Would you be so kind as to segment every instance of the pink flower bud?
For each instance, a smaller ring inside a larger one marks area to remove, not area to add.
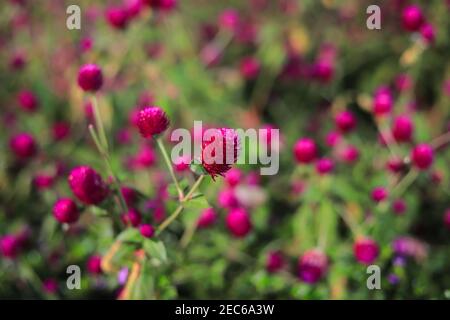
[[[251,220],[246,210],[241,208],[237,208],[230,211],[226,217],[226,225],[228,229],[234,236],[239,238],[244,237],[249,233],[252,228]]]
[[[314,284],[318,282],[326,273],[328,269],[328,259],[326,255],[322,251],[318,249],[312,249],[307,251],[299,258],[298,267],[298,277],[303,281],[310,284]]]
[[[95,170],[88,166],[80,166],[73,169],[70,173],[68,179],[69,185],[74,195],[82,202],[86,204],[98,204],[104,200],[108,194],[108,189],[101,177]]]
[[[427,169],[432,165],[434,157],[434,153],[433,149],[430,145],[426,144],[418,144],[418,145],[414,147],[411,153],[411,158],[412,162],[415,166],[421,170],[425,170]]]
[[[294,146],[294,156],[297,162],[299,163],[303,163],[307,164],[310,163],[315,160],[315,159],[317,155],[317,148],[315,143],[312,139],[306,138],[302,138],[297,141]]]
[[[354,255],[357,261],[363,264],[369,265],[375,261],[379,254],[379,247],[377,243],[373,240],[369,238],[358,238],[354,244],[353,249]]]
[[[78,73],[78,85],[85,91],[90,91],[94,92],[99,90],[103,83],[103,77],[101,69],[97,65],[93,64],[86,64],[81,67]]]

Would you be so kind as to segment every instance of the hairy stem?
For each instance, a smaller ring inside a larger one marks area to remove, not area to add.
[[[167,167],[168,167],[171,177],[176,187],[179,196],[179,200],[182,201],[183,197],[184,197],[183,190],[182,190],[176,177],[170,160],[166,150],[163,143],[162,144],[161,138],[157,138],[156,140],[158,147],[160,150],[162,154]]]
[[[182,211],[184,207],[183,204],[191,199],[192,196],[196,190],[197,190],[201,183],[205,175],[201,175],[197,180],[190,190],[186,196],[186,197],[182,198],[179,205],[173,213],[157,227],[156,235],[158,235],[172,223],[179,215]]]

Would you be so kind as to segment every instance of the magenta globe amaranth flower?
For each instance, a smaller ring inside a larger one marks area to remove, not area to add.
[[[138,210],[131,208],[126,213],[121,216],[122,222],[126,225],[130,225],[134,227],[138,227],[141,223],[142,219],[141,213]]]
[[[108,189],[106,185],[103,181],[101,177],[95,170],[88,166],[80,166],[73,169],[70,173],[68,179],[69,185],[74,195],[82,202],[89,205],[93,205],[98,204],[104,200],[108,194]]]
[[[316,163],[316,172],[320,174],[320,175],[324,175],[330,173],[334,168],[334,164],[332,160],[328,158],[320,158]]]
[[[18,97],[19,106],[25,111],[29,112],[33,112],[37,110],[39,104],[38,100],[36,96],[32,91],[28,90],[23,90],[19,92]]]
[[[335,72],[334,67],[332,63],[326,60],[320,60],[314,64],[312,68],[312,74],[314,78],[323,83],[329,83],[332,79],[334,75]]]
[[[242,208],[236,208],[238,209],[233,209],[227,214],[226,219],[226,225],[228,229],[234,236],[239,238],[244,237],[249,233],[252,228],[251,220],[246,210]]]
[[[238,27],[240,23],[239,11],[232,9],[225,9],[220,15],[218,21],[218,23],[220,27],[229,31],[235,31]]]
[[[200,228],[205,228],[209,227],[214,224],[217,220],[218,216],[216,212],[213,208],[207,208],[202,211],[197,221],[197,227]]]
[[[388,197],[388,193],[386,189],[383,187],[375,187],[372,192],[371,195],[372,200],[376,202],[380,202],[384,200]]]
[[[44,291],[49,294],[53,294],[57,292],[58,288],[58,282],[53,278],[47,278],[49,279],[45,279],[42,284],[43,288]]]
[[[414,147],[411,153],[411,158],[412,162],[417,168],[421,170],[425,170],[427,169],[432,165],[434,157],[434,153],[433,149],[430,145],[426,144],[418,144],[418,145]]]
[[[7,235],[0,237],[0,252],[2,256],[9,259],[13,259],[19,254],[20,244],[17,237],[14,235]]]
[[[358,148],[352,145],[348,145],[350,146],[346,146],[340,153],[340,156],[343,161],[347,163],[351,164],[355,162],[359,159],[360,154]]]
[[[152,137],[154,135],[160,134],[165,131],[168,127],[170,122],[165,112],[161,108],[157,107],[147,107],[139,112],[137,121],[137,125],[139,130],[141,134],[144,138]]]
[[[370,264],[374,262],[377,258],[379,254],[379,247],[377,243],[373,240],[367,237],[363,237],[356,240],[354,244],[353,249],[354,255],[357,261],[363,264]]]
[[[236,186],[241,182],[243,176],[241,170],[237,168],[231,168],[225,175],[224,177],[227,184],[232,188]]]
[[[102,273],[101,260],[102,260],[101,256],[97,255],[94,255],[90,257],[89,258],[86,265],[87,269],[88,272],[94,275],[97,275]]]
[[[305,252],[299,259],[298,266],[298,277],[303,281],[310,284],[314,284],[321,280],[326,273],[328,269],[328,259],[326,255],[319,249],[310,249]]]
[[[232,165],[237,161],[238,156],[239,142],[237,133],[233,129],[225,128],[218,129],[208,129],[213,130],[211,135],[204,134],[201,153],[201,162],[204,169],[213,179],[218,176],[222,176],[230,170]]]
[[[284,259],[282,253],[278,251],[271,251],[267,253],[266,262],[266,270],[270,273],[274,273],[278,271],[283,268],[284,264]]]
[[[412,122],[410,118],[406,115],[402,115],[395,118],[392,129],[392,134],[396,141],[401,142],[407,142],[411,140],[414,127]]]
[[[431,44],[433,44],[435,41],[435,37],[436,37],[434,28],[431,24],[427,23],[426,23],[420,28],[420,32],[422,37],[426,43]]]
[[[146,238],[151,238],[153,237],[155,232],[153,226],[149,224],[142,224],[141,226],[140,224],[139,230],[142,236],[143,236]]]
[[[410,5],[406,7],[405,7],[402,12],[402,25],[405,30],[410,31],[418,31],[422,25],[424,21],[424,17],[423,16],[422,11],[418,6],[414,5]]]
[[[294,151],[294,156],[297,162],[306,164],[310,163],[315,160],[315,159],[317,155],[317,148],[315,143],[312,139],[308,138],[302,138],[297,141],[294,146],[293,153]]]
[[[33,136],[27,133],[20,133],[15,135],[10,139],[9,144],[10,148],[12,152],[18,159],[22,160],[26,160],[34,156],[37,152],[37,145]]]
[[[81,67],[78,73],[78,85],[85,91],[89,91],[93,92],[98,91],[101,87],[103,83],[103,76],[102,71],[98,65],[94,64],[86,64]]]
[[[343,133],[347,133],[351,131],[355,128],[356,124],[356,119],[354,115],[349,111],[342,111],[336,115],[335,120],[336,127]]]
[[[230,209],[235,208],[239,206],[239,202],[235,194],[235,189],[230,188],[226,188],[222,190],[221,190],[218,195],[218,202],[219,206],[223,208]]]
[[[382,116],[387,114],[390,113],[391,109],[392,109],[393,101],[392,95],[389,89],[385,88],[380,88],[382,89],[378,89],[375,95],[373,103],[373,111],[376,116]]]
[[[128,13],[125,7],[119,6],[114,6],[106,9],[105,13],[105,17],[108,23],[113,27],[117,29],[124,29],[128,26],[129,18]]]
[[[53,214],[56,220],[61,223],[73,223],[77,221],[79,217],[79,210],[76,204],[72,199],[68,198],[62,198],[58,200],[57,200],[53,207]]]
[[[392,205],[392,209],[396,215],[403,215],[405,212],[407,208],[406,202],[405,201],[401,199],[398,199],[394,201]]]
[[[256,58],[252,57],[247,57],[241,60],[239,69],[242,76],[244,78],[247,80],[255,79],[258,75],[260,70],[260,64],[258,60]]]

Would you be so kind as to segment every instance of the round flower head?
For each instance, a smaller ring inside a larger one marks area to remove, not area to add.
[[[380,202],[386,199],[388,195],[388,193],[384,187],[375,187],[372,192],[371,195],[372,200],[376,202]]]
[[[396,141],[401,142],[407,142],[411,140],[413,131],[413,124],[411,120],[408,116],[402,115],[404,116],[398,116],[394,121],[394,123],[392,129],[392,134]]]
[[[314,78],[323,83],[327,83],[331,81],[333,77],[335,72],[333,64],[326,60],[319,60],[313,65],[312,70],[312,74]]]
[[[110,7],[106,10],[105,15],[105,17],[109,24],[113,27],[117,29],[124,29],[126,28],[129,21],[129,18],[128,13],[125,7],[121,7],[119,6],[117,7],[113,6],[115,7]]]
[[[363,264],[370,264],[375,261],[379,254],[379,247],[377,243],[373,240],[369,238],[358,238],[354,244],[353,249],[354,254],[357,261]]]
[[[392,207],[393,210],[396,215],[400,215],[404,214],[407,208],[406,202],[405,201],[401,199],[398,199],[393,202]]]
[[[81,67],[78,74],[78,85],[85,91],[90,91],[94,92],[100,89],[103,83],[103,76],[100,67],[94,64],[86,64]]]
[[[322,251],[318,249],[312,249],[305,252],[300,258],[298,264],[298,275],[301,280],[307,283],[313,284],[318,282],[325,274],[328,268],[328,259],[326,255]]]
[[[206,228],[212,225],[216,222],[217,218],[217,214],[213,208],[207,208],[202,211],[197,221],[197,227],[200,228]]]
[[[343,111],[336,115],[335,119],[335,123],[337,127],[341,132],[346,133],[351,131],[355,128],[356,124],[356,120],[354,114],[349,111]]]
[[[213,179],[218,176],[222,176],[231,169],[232,164],[236,163],[238,157],[239,141],[237,133],[233,129],[225,128],[219,129],[209,129],[204,133],[202,145],[201,161],[204,169]]]
[[[6,258],[13,259],[18,255],[19,251],[20,243],[15,235],[6,235],[2,237],[0,237],[0,254]]]
[[[72,199],[68,198],[62,198],[58,200],[57,200],[53,207],[53,214],[56,220],[62,223],[73,223],[77,221],[79,217],[79,211],[76,204]]]
[[[239,184],[242,179],[243,176],[241,170],[237,168],[231,168],[225,175],[225,180],[230,187],[234,187]]]
[[[340,156],[343,161],[350,164],[355,162],[359,159],[360,153],[359,155],[359,151],[356,146],[350,145],[348,146],[347,146],[341,151]]]
[[[294,156],[298,163],[306,163],[304,164],[310,163],[316,158],[317,152],[317,148],[315,142],[311,139],[307,138],[304,138],[300,139],[295,143],[293,153],[294,151]]]
[[[226,217],[226,225],[229,231],[236,237],[245,237],[249,233],[252,228],[252,224],[251,223],[250,218],[246,210],[241,208],[237,208],[230,211]]]
[[[256,78],[259,73],[260,69],[260,65],[259,61],[255,58],[251,57],[247,57],[243,59],[242,59],[240,63],[240,72],[243,77],[248,80],[250,80]]]
[[[404,29],[408,31],[418,31],[422,25],[424,21],[424,18],[421,10],[418,6],[414,5],[410,5],[406,7],[405,7],[402,12],[402,24]]]
[[[334,164],[332,160],[328,158],[321,158],[323,159],[319,159],[316,163],[316,171],[321,175],[323,175],[331,172],[334,168]]]
[[[154,135],[160,134],[165,131],[168,127],[170,122],[166,114],[161,108],[157,107],[147,107],[139,112],[137,121],[137,125],[141,134],[145,139]]]
[[[28,159],[35,155],[37,151],[37,146],[33,136],[27,133],[20,133],[10,138],[9,145],[11,150],[18,159],[24,160]]]
[[[225,9],[220,15],[218,19],[218,23],[221,28],[231,31],[235,31],[237,29],[240,22],[239,12],[233,9]]]
[[[429,44],[433,44],[435,40],[436,34],[435,36],[435,31],[434,27],[430,24],[426,23],[428,24],[424,24],[420,29],[420,32],[422,37],[428,45]]]
[[[282,255],[280,252],[276,251],[272,251],[267,254],[266,263],[266,269],[269,273],[273,273],[278,271],[282,268],[284,264],[284,260]]]
[[[141,226],[140,224],[139,230],[142,236],[144,236],[146,238],[152,238],[154,234],[154,227],[149,224],[142,224]]]
[[[416,146],[415,146],[411,154],[412,163],[418,168],[421,170],[423,170],[427,169],[431,166],[433,162],[434,156],[433,148],[427,144],[420,144]]]
[[[88,166],[80,166],[73,169],[70,173],[68,179],[69,185],[74,195],[82,202],[86,204],[97,204],[103,201],[106,197],[108,193],[108,189],[106,185],[103,181],[101,177],[95,170]]]
[[[374,98],[373,107],[373,111],[376,116],[382,116],[389,113],[392,109],[393,101],[392,95],[389,89],[385,88],[382,88],[378,90],[377,91]]]
[[[121,216],[121,218],[124,224],[127,225],[131,224],[134,227],[136,227],[140,225],[142,220],[142,216],[141,216],[140,212],[135,209],[130,209],[130,210]]]
[[[19,105],[24,111],[31,112],[35,112],[38,107],[38,100],[34,93],[31,91],[27,90],[23,90],[18,95],[18,99]]]
[[[43,282],[43,288],[46,293],[53,294],[57,292],[58,288],[58,283],[55,279],[51,278],[47,279],[46,278]]]
[[[90,257],[89,258],[87,262],[87,268],[88,272],[95,275],[98,274],[102,273],[101,263],[102,257],[98,255],[94,255]]]

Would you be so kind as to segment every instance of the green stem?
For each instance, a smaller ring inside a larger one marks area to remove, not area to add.
[[[184,195],[182,190],[175,175],[174,170],[166,150],[163,143],[162,144],[161,138],[157,138],[156,141],[159,148],[162,154],[167,167],[168,167],[169,171],[169,172],[178,192],[180,202],[183,199]]]
[[[416,169],[411,169],[404,177],[394,188],[391,193],[392,195],[397,197],[404,193],[408,187],[414,182],[417,177],[419,173]]]
[[[91,123],[88,127],[89,131],[98,150],[104,161],[108,174],[112,178],[118,197],[120,206],[123,213],[127,212],[128,208],[125,200],[121,192],[120,184],[113,171],[110,163],[109,156],[107,152],[104,148],[93,125]]]
[[[190,190],[186,196],[180,200],[180,204],[172,214],[158,226],[156,233],[156,235],[158,235],[172,223],[179,215],[182,211],[184,207],[184,203],[190,200],[192,195],[197,189],[200,185],[205,175],[201,175],[197,180]]]
[[[97,131],[100,139],[99,140],[105,152],[108,152],[108,142],[107,140],[105,131],[100,113],[97,100],[95,93],[92,97],[92,102],[95,121]]]

